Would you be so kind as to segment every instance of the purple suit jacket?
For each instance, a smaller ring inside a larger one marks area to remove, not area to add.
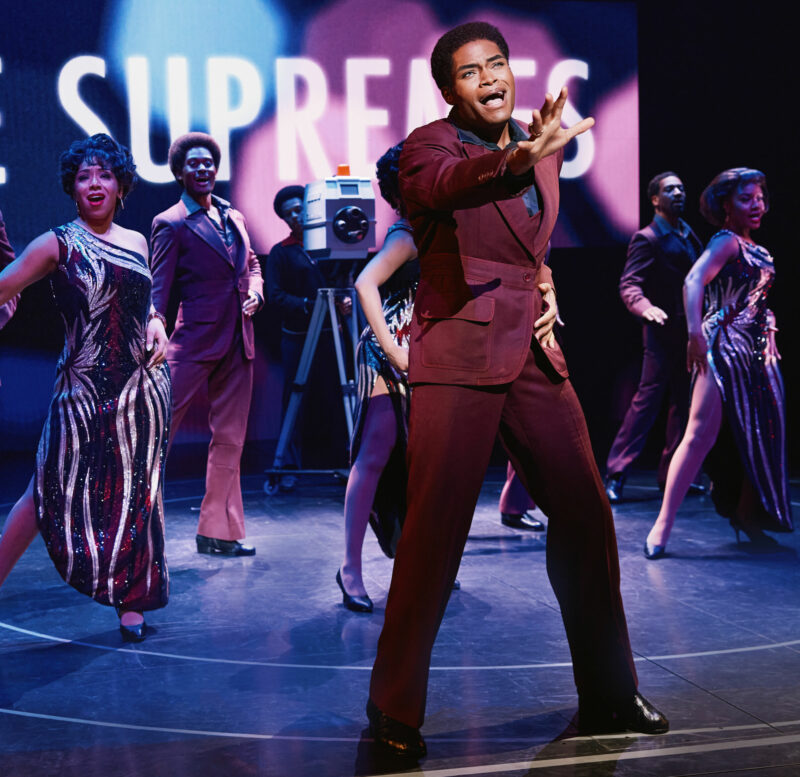
[[[0,270],[4,269],[7,265],[15,259],[14,252],[8,240],[3,219],[2,212],[0,212]],[[15,312],[20,295],[16,295],[0,307],[0,329],[8,322]]]
[[[461,141],[453,122],[442,118],[416,130],[406,140],[400,161],[400,185],[419,252],[421,273],[411,330],[409,382],[457,385],[490,385],[510,382],[520,374],[532,344],[534,321],[541,315],[543,298],[536,285],[553,279],[544,261],[559,207],[558,177],[564,154],[548,156],[535,166],[533,176],[515,177],[506,170],[510,148],[497,151]],[[534,181],[540,196],[540,215],[531,218],[521,196]],[[559,346],[544,351],[556,371],[566,378],[567,368]]]
[[[242,313],[242,304],[252,289],[263,298],[263,284],[259,263],[251,247],[243,215],[231,207],[229,214],[241,238],[239,255],[233,263],[220,236],[203,209],[189,215],[184,203],[180,201],[155,217],[152,224],[151,243],[153,286],[153,304],[158,312],[166,315],[171,297],[180,303],[168,350],[168,359],[194,361],[209,361],[221,359],[230,349],[238,327],[241,328],[245,357],[254,358],[253,320]]]

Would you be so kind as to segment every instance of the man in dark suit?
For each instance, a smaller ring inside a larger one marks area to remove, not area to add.
[[[685,205],[685,190],[681,180],[674,172],[668,171],[655,176],[648,185],[648,195],[655,210],[654,220],[648,225],[634,234],[629,244],[626,263],[619,284],[620,295],[628,310],[642,320],[644,350],[640,382],[608,455],[606,489],[610,502],[615,503],[621,499],[627,470],[642,450],[660,409],[666,391],[668,395],[669,409],[664,447],[658,469],[658,482],[663,488],[670,460],[684,432],[688,418],[689,380],[685,358],[687,335],[682,293],[684,278],[702,251],[702,243],[681,216]]]
[[[304,249],[303,238],[304,186],[290,185],[279,190],[272,203],[275,211],[291,231],[287,237],[273,246],[266,262],[265,273],[267,297],[270,308],[281,315],[281,356],[284,380],[282,399],[282,417],[286,413],[319,288],[339,288],[352,286],[350,263],[312,258]],[[341,441],[347,438],[341,416],[341,395],[338,385],[334,348],[330,324],[325,322],[308,379],[301,409],[296,419],[294,434],[287,459],[288,466],[302,466],[305,452],[313,448],[317,451],[341,447]],[[272,476],[266,485],[267,494],[279,489],[290,490],[296,479],[289,473],[279,478]],[[335,302],[341,315],[350,316],[352,308],[351,298],[345,297]]]
[[[433,75],[452,111],[448,117],[411,132],[400,160],[400,183],[420,256],[421,272],[411,332],[409,378],[414,390],[410,416],[408,510],[399,545],[372,677],[367,712],[374,739],[395,753],[420,758],[427,752],[419,730],[423,721],[431,651],[455,578],[497,431],[522,482],[549,519],[547,569],[563,614],[579,696],[580,729],[586,732],[628,728],[655,733],[667,730],[668,721],[639,694],[620,594],[617,551],[612,514],[593,457],[582,411],[567,376],[566,363],[552,333],[556,310],[551,274],[543,262],[559,205],[558,177],[565,143],[594,124],[589,118],[568,129],[560,125],[566,89],[555,100],[549,95],[525,132],[512,118],[515,80],[508,64],[508,46],[497,29],[485,23],[471,23],[453,29],[438,41],[431,58]]]
[[[175,140],[169,151],[169,165],[183,191],[179,202],[153,219],[151,243],[153,282],[153,305],[162,316],[170,309],[170,299],[179,304],[175,326],[170,339],[167,356],[173,384],[172,439],[193,397],[201,387],[208,387],[211,440],[208,453],[205,495],[201,507],[196,540],[198,552],[232,556],[253,555],[256,549],[240,542],[245,532],[240,476],[240,460],[245,437],[252,390],[254,347],[252,316],[262,304],[263,285],[259,263],[252,249],[242,214],[212,193],[221,152],[214,138],[203,133],[190,133]]]

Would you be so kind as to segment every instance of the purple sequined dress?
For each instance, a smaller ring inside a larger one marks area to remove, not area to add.
[[[773,260],[767,250],[734,235],[739,243],[739,254],[726,264],[706,287],[703,331],[708,343],[708,361],[722,396],[725,420],[718,440],[705,465],[712,480],[712,497],[719,514],[734,518],[745,478],[755,487],[760,502],[751,518],[769,531],[791,531],[793,527],[789,497],[786,450],[783,382],[778,366],[767,364],[765,357],[771,315],[765,302],[774,278]],[[724,229],[711,240],[734,234]]]
[[[145,336],[152,280],[145,257],[102,240],[73,222],[53,230],[59,242],[59,266],[50,277],[53,296],[65,323],[65,346],[57,366],[54,393],[38,449],[34,492],[39,528],[50,555],[63,579],[76,589],[103,604],[134,610],[150,610],[165,606],[168,596],[168,574],[164,553],[162,478],[170,420],[171,386],[167,364],[152,368],[146,366]]]
[[[356,355],[358,394],[353,436],[351,442],[351,462],[355,462],[360,448],[363,429],[371,396],[379,376],[385,381],[393,407],[396,424],[396,443],[379,481],[369,520],[383,552],[393,559],[405,516],[407,478],[406,459],[410,390],[406,374],[398,373],[388,360],[371,328],[367,325],[360,338]],[[419,272],[418,260],[413,260],[397,271],[391,280],[395,287],[383,303],[383,313],[391,335],[400,346],[408,347],[413,307]],[[400,219],[388,229],[387,237],[398,229],[412,233],[408,220]]]

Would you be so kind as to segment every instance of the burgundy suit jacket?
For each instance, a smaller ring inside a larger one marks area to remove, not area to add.
[[[242,313],[242,304],[252,289],[263,298],[263,284],[259,263],[251,247],[243,215],[231,207],[229,215],[240,236],[239,253],[234,262],[216,229],[203,209],[190,214],[182,200],[156,216],[152,223],[151,242],[151,261],[153,280],[153,303],[157,311],[166,315],[171,297],[179,302],[175,326],[169,341],[168,359],[192,361],[209,361],[223,358],[233,343],[237,328],[241,328],[245,356],[251,360],[254,356],[253,320]]]
[[[0,271],[15,259],[14,252],[8,240],[3,219],[2,212],[0,212]],[[0,307],[0,329],[4,326],[13,315],[16,309],[20,295],[16,295]]]
[[[452,121],[444,118],[413,131],[406,141],[400,160],[400,186],[419,253],[421,273],[412,323],[409,357],[409,382],[457,385],[490,385],[512,382],[521,371],[532,344],[534,321],[541,315],[543,299],[537,283],[552,282],[551,271],[543,262],[559,208],[558,177],[564,153],[546,157],[534,167],[533,175],[515,177],[506,169],[510,147],[495,152],[475,143],[462,142]],[[534,180],[539,194],[540,216],[532,219],[521,196]],[[543,349],[555,370],[562,376],[568,376],[561,348]]]

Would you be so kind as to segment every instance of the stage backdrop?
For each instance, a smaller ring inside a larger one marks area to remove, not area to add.
[[[516,116],[526,123],[546,92],[569,86],[570,98],[564,114],[567,124],[593,114],[597,126],[569,144],[562,174],[562,209],[553,245],[567,247],[621,244],[639,224],[638,111],[635,3],[629,2],[529,2],[458,3],[417,0],[333,0],[325,3],[284,0],[128,0],[49,2],[20,2],[3,20],[0,41],[0,202],[11,241],[18,251],[37,234],[74,217],[74,206],[60,190],[56,175],[58,154],[74,139],[103,130],[132,148],[141,180],[119,221],[148,235],[152,217],[175,201],[180,193],[166,165],[170,140],[191,129],[212,132],[224,150],[217,189],[246,214],[255,249],[263,254],[287,232],[272,210],[273,195],[283,184],[308,182],[332,174],[339,163],[348,163],[353,174],[373,177],[376,158],[417,126],[446,114],[447,109],[429,73],[429,56],[436,39],[449,28],[464,21],[482,19],[498,25],[508,40],[516,82]],[[21,305],[21,323],[0,334],[0,421],[28,431],[39,424],[49,392],[50,363],[38,369],[20,357],[56,347],[60,336],[23,324],[51,316],[43,292],[37,302]],[[393,215],[379,198],[377,239],[381,241]],[[16,383],[10,376],[22,367],[36,375],[36,389]]]

